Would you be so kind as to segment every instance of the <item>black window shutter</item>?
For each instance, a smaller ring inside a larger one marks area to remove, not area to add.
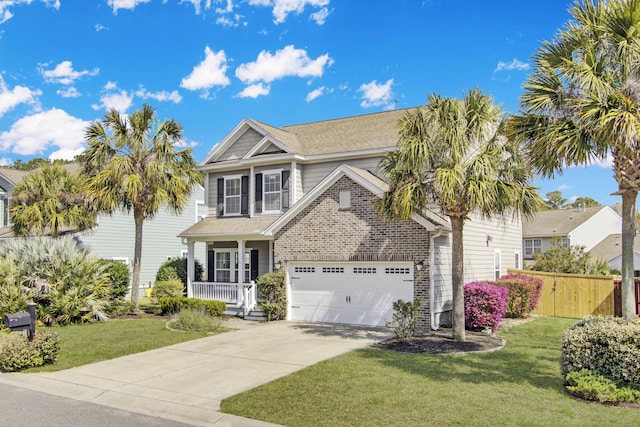
[[[281,175],[282,187],[282,194],[281,192],[282,200],[282,210],[288,210],[290,203],[289,197],[290,199],[290,194],[289,190],[290,186],[290,170],[283,170]]]
[[[210,282],[214,282],[215,262],[215,251],[211,250],[209,250],[207,254],[207,281]]]
[[[262,186],[263,174],[259,173],[255,175],[255,209],[256,213],[261,213],[262,211]]]
[[[247,176],[242,176],[241,179],[241,214],[243,215],[247,215],[248,213],[248,195],[249,191],[248,187],[248,181],[249,177]]]
[[[258,275],[258,250],[251,250],[250,255],[250,280],[253,281],[257,279]]]
[[[223,216],[224,214],[224,178],[219,178],[217,181],[217,215],[219,216]]]

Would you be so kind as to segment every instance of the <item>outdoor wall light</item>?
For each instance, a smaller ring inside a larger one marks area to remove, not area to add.
[[[415,262],[415,267],[417,271],[421,271],[424,266],[424,261],[422,260],[418,260],[420,261]]]
[[[280,269],[282,265],[280,261],[276,261],[278,262],[275,262],[274,266],[276,270],[279,270]]]
[[[486,243],[488,247],[489,245],[489,241],[490,243],[493,239],[491,235],[487,235],[486,238]]]

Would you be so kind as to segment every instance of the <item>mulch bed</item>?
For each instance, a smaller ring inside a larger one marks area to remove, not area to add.
[[[454,341],[450,330],[434,331],[431,335],[425,336],[417,336],[404,340],[395,338],[384,341],[375,345],[376,348],[397,352],[408,353],[450,354],[455,353],[486,352],[495,351],[500,349],[505,345],[505,340],[497,336],[479,332],[466,331],[466,341],[462,342]]]

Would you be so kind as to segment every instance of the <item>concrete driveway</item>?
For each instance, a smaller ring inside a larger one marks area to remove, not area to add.
[[[228,324],[234,331],[141,353],[58,372],[32,374],[0,373],[0,382],[126,410],[198,425],[235,426],[266,426],[266,423],[218,413],[221,400],[286,375],[310,365],[352,350],[368,346],[391,336],[388,330],[355,326],[285,322],[256,323],[233,319]]]

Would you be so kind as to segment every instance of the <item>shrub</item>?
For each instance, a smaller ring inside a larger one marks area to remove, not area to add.
[[[130,274],[129,267],[121,262],[112,260],[103,260],[106,267],[106,271],[110,279],[111,287],[111,299],[114,300],[122,298],[128,293],[130,284]]]
[[[505,310],[505,317],[510,318],[522,318],[527,316],[536,306],[541,295],[543,283],[542,279],[522,274],[509,274],[501,277],[498,281],[491,283],[504,287],[508,289],[507,296],[507,300]]]
[[[256,283],[259,295],[262,300],[261,306],[263,311],[266,316],[268,321],[275,320],[281,320],[286,318],[286,304],[285,273],[282,271],[277,271],[264,274],[257,279]]]
[[[205,308],[184,308],[177,313],[176,320],[170,325],[177,329],[185,331],[210,332],[219,331],[221,328],[221,324],[220,317],[211,315]]]
[[[505,310],[507,289],[503,287],[498,286],[485,282],[472,282],[464,285],[465,321],[466,328],[472,330],[482,330],[487,329],[496,330],[501,322]]]
[[[576,372],[586,369],[611,380],[628,386],[640,391],[640,326],[640,318],[628,321],[620,318],[597,316],[588,316],[564,332],[562,340],[562,354],[561,358],[562,374],[565,376],[572,372]]]
[[[164,262],[160,267],[156,275],[155,282],[179,279],[183,283],[184,289],[183,295],[186,295],[187,275],[187,259],[183,257],[174,257]],[[196,259],[194,262],[195,277],[196,281],[201,280],[204,272],[204,269],[201,263]]]
[[[58,335],[52,332],[41,332],[37,331],[34,336],[33,341],[29,341],[24,335],[15,333],[9,334],[0,347],[0,369],[6,372],[13,372],[46,364],[56,363],[60,348],[60,341]]]
[[[169,280],[156,282],[153,288],[152,293],[152,297],[158,301],[163,298],[180,297],[183,295],[183,286],[182,282],[178,279],[173,279]]]
[[[565,386],[568,391],[585,399],[606,403],[616,403],[621,402],[636,403],[640,403],[640,391],[626,387],[620,386],[610,379],[586,369],[581,370],[568,373],[565,379]]]
[[[70,236],[57,239],[43,238],[15,239],[0,245],[0,258],[15,264],[17,275],[0,268],[0,275],[5,274],[1,281],[5,283],[11,282],[13,287],[17,286],[29,293],[38,306],[38,319],[48,325],[58,323],[92,322],[98,320],[106,320],[106,313],[111,303],[110,279],[103,261],[93,256],[87,251],[79,247]]]
[[[166,315],[174,314],[184,309],[204,309],[210,315],[216,317],[222,316],[226,310],[226,303],[220,301],[210,300],[205,301],[196,298],[178,297],[173,297],[169,298],[163,298],[159,300],[161,314]]]
[[[386,322],[386,327],[391,329],[393,331],[397,338],[404,340],[412,337],[416,334],[419,311],[421,304],[420,300],[405,302],[402,300],[398,300],[393,303],[394,314],[391,322]]]

